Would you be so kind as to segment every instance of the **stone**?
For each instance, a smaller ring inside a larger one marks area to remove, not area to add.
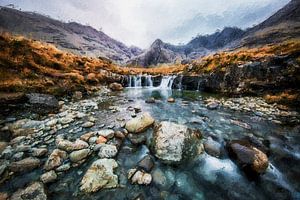
[[[43,174],[42,174],[40,178],[42,182],[46,184],[47,183],[53,182],[57,179],[57,175],[54,170],[50,170],[52,171],[47,172]]]
[[[10,197],[10,200],[47,200],[47,196],[45,191],[44,186],[42,183],[38,182],[34,182],[24,189],[20,189],[16,192]]]
[[[147,100],[144,101],[149,104],[154,103],[155,103],[155,98],[151,97],[152,98],[148,98]]]
[[[47,154],[48,151],[47,148],[33,148],[32,151],[32,156],[37,157],[41,157]]]
[[[96,192],[101,189],[104,188],[114,188],[118,186],[118,176],[113,173],[114,169],[118,167],[118,165],[116,161],[112,159],[100,159],[93,162],[93,163],[87,171],[83,177],[80,184],[81,184],[80,190],[85,192],[87,193]]]
[[[121,84],[117,83],[111,83],[109,86],[109,88],[113,91],[122,91],[123,90],[123,86]]]
[[[132,184],[136,184],[136,183],[140,185],[149,185],[151,183],[152,179],[152,178],[151,174],[147,173],[144,172],[136,169],[130,169],[128,173],[128,179],[132,181],[131,182]]]
[[[123,140],[125,137],[125,135],[120,131],[116,131],[114,135],[115,137]]]
[[[96,148],[98,148],[97,146],[99,146],[99,150],[98,156],[101,158],[111,158],[116,156],[118,152],[117,149],[118,148],[114,145],[104,144],[98,144],[100,145],[96,145],[95,149]]]
[[[96,144],[104,144],[108,141],[107,140],[105,137],[101,136],[99,136],[96,141]]]
[[[0,155],[8,145],[8,143],[6,142],[0,142]]]
[[[51,127],[57,124],[58,120],[59,119],[51,119],[53,120],[49,120],[48,123],[47,121],[45,125]]]
[[[175,172],[172,170],[164,170],[164,171],[159,168],[155,168],[157,169],[153,170],[152,177],[153,179],[153,183],[159,188],[166,190],[170,188],[171,188],[175,181]]]
[[[19,153],[15,153],[12,158],[13,160],[17,161],[22,159],[24,155],[24,152],[17,152]]]
[[[10,171],[15,172],[26,172],[31,171],[36,168],[40,166],[41,163],[40,160],[32,157],[29,157],[22,160],[16,162],[12,162],[9,166]]]
[[[114,130],[110,129],[102,129],[104,130],[100,130],[96,133],[100,136],[102,136],[108,139],[110,139],[114,137]]]
[[[146,155],[143,159],[138,162],[138,167],[139,167],[148,172],[150,172],[153,167],[154,167],[154,163],[153,160],[150,155]]]
[[[81,100],[83,96],[82,94],[83,93],[79,91],[75,91],[72,96],[73,99],[76,100]]]
[[[170,103],[174,103],[175,101],[175,99],[173,98],[168,98],[167,102],[168,101]]]
[[[217,109],[219,107],[219,103],[214,101],[212,102],[210,102],[206,105],[208,109],[213,110]]]
[[[31,150],[31,146],[29,145],[18,145],[16,148],[16,152],[27,152]]]
[[[206,152],[210,155],[215,157],[219,157],[221,153],[221,144],[220,144],[212,139],[210,136],[204,143],[204,147]]]
[[[71,167],[70,163],[68,163],[63,165],[62,165],[56,168],[57,173],[58,172],[61,172],[69,170]]]
[[[89,132],[85,134],[80,136],[80,139],[83,141],[88,142],[91,137],[95,135],[95,132]]]
[[[241,127],[246,129],[251,130],[251,126],[249,124],[235,120],[230,120],[230,123],[234,124]]]
[[[95,144],[98,138],[99,137],[91,137],[88,142],[90,144]]]
[[[267,155],[260,150],[253,146],[243,141],[235,140],[233,140],[227,144],[228,151],[231,158],[237,161],[238,163],[244,171],[248,174],[259,174],[264,173],[267,169],[269,165],[269,163]]]
[[[69,140],[58,139],[57,142],[57,146],[58,148],[68,152],[72,152],[71,151],[84,149],[89,147],[88,143],[85,142],[79,139],[78,138],[75,142],[67,141]]]
[[[143,114],[137,117],[132,119],[127,122],[126,123],[125,127],[128,132],[133,133],[140,133],[144,131],[151,126],[154,122],[155,121],[149,113],[143,113]]]
[[[57,149],[55,149],[50,155],[44,166],[44,169],[47,170],[51,170],[55,168],[60,166],[67,157],[67,153],[64,151]]]
[[[73,117],[70,115],[59,119],[59,122],[64,125],[68,124],[74,121]]]
[[[83,150],[73,151],[69,156],[71,161],[74,162],[78,162],[84,159],[89,155],[90,151],[90,149],[81,149]]]
[[[154,131],[154,140],[153,138],[155,156],[163,162],[167,164],[174,164],[178,163],[182,161],[183,157],[192,157],[199,154],[199,135],[197,131],[191,131],[187,126],[181,125],[171,122],[163,121],[155,126]]]
[[[85,128],[89,128],[95,125],[94,124],[93,122],[84,122],[86,123],[82,124],[82,127]]]

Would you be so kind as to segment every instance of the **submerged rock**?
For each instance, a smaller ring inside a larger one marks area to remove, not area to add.
[[[171,122],[164,121],[160,123],[155,127],[154,134],[154,148],[155,156],[164,162],[169,164],[176,163],[182,161],[183,157],[192,157],[193,155],[198,153],[197,150],[197,143],[199,141],[196,134],[193,134],[192,130],[188,129],[188,126],[181,125]]]
[[[57,175],[54,170],[52,170],[50,171],[45,173],[41,175],[41,178],[40,178],[43,183],[49,183],[55,181],[57,179]]]
[[[47,200],[47,196],[45,192],[44,186],[42,183],[38,182],[35,182],[33,183],[24,189],[20,189],[11,196],[10,200],[20,200],[24,199],[29,200]]]
[[[175,172],[172,170],[161,170],[160,168],[156,168],[153,172],[152,175],[154,184],[159,188],[166,190],[172,187],[175,181]]]
[[[175,99],[173,98],[168,98],[167,102],[168,101],[170,103],[174,103],[175,101]]]
[[[88,193],[95,192],[103,188],[113,188],[117,187],[118,183],[118,176],[113,173],[113,170],[118,167],[118,165],[116,161],[112,159],[100,159],[95,161],[87,171],[82,180],[80,190],[85,192]]]
[[[55,168],[61,165],[63,162],[67,157],[67,153],[64,151],[57,149],[55,149],[50,155],[48,159],[45,164],[44,169],[46,170],[50,170]]]
[[[152,98],[148,98],[147,100],[144,101],[149,104],[154,103],[155,103],[155,98],[151,97]]]
[[[232,158],[237,160],[238,164],[244,169],[246,173],[253,173],[260,174],[265,172],[268,167],[269,163],[267,155],[255,147],[244,141],[239,140],[235,140],[230,142],[227,146],[229,153],[229,154]]]
[[[128,121],[125,126],[126,130],[131,133],[139,133],[144,131],[153,124],[155,120],[152,117],[149,113],[143,113],[143,114],[139,116]]]
[[[130,169],[128,172],[128,179],[131,180],[131,183],[134,184],[136,183],[140,185],[149,185],[151,183],[152,179],[152,178],[151,174],[147,173],[144,172],[136,169]]]
[[[32,157],[30,157],[19,161],[11,163],[9,166],[9,169],[14,172],[27,172],[32,170],[40,166],[40,160]]]
[[[221,144],[215,141],[210,137],[204,142],[204,147],[206,152],[212,156],[217,157],[219,157],[221,153]]]

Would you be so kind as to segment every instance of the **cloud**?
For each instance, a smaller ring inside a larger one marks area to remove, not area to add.
[[[34,11],[51,16],[51,17],[65,21],[75,21],[84,24],[89,24],[97,29],[102,28],[102,30],[110,36],[123,42],[128,45],[134,45],[145,48],[151,44],[157,38],[161,38],[169,42],[187,42],[195,33],[209,33],[220,27],[218,20],[225,25],[238,26],[245,24],[252,24],[261,21],[288,2],[290,0],[186,0],[91,0],[47,0],[1,0],[0,5],[6,5],[11,3],[27,11]],[[271,5],[268,9],[264,9],[263,15],[261,9]],[[205,23],[200,19],[206,19]]]

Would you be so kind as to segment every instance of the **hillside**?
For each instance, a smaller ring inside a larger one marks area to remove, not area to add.
[[[0,32],[4,31],[29,37],[33,39],[39,40],[56,45],[59,48],[80,55],[96,57],[103,57],[108,58],[116,62],[121,63],[141,53],[141,49],[134,47],[128,47],[122,43],[113,39],[101,31],[99,31],[89,26],[85,26],[74,22],[68,23],[64,23],[36,13],[25,12],[5,7],[0,7]]]
[[[201,56],[203,56],[216,51],[225,47],[232,42],[243,37],[244,31],[237,28],[228,27],[223,30],[210,35],[202,36],[198,36],[185,45],[178,46],[166,43],[158,39],[152,44],[148,50],[129,61],[128,64],[132,66],[142,66],[146,67],[151,65],[154,66],[158,64],[165,63],[172,63],[176,61],[189,60],[195,59]]]
[[[281,42],[290,39],[296,38],[300,38],[300,1],[296,0],[292,0],[284,7],[278,11],[273,15],[263,22],[254,27],[249,29],[245,34],[241,41],[240,46],[253,46],[257,45]]]
[[[52,45],[30,40],[20,37],[13,37],[7,34],[0,36],[0,92],[36,92],[49,93],[57,95],[65,95],[73,91],[79,90],[86,91],[92,88],[92,86],[100,83],[104,84],[116,81],[120,81],[120,76],[112,72],[118,72],[121,70],[110,61],[106,59],[95,59],[76,55],[58,50]]]

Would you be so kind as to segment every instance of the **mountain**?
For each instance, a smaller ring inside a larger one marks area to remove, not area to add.
[[[291,0],[288,4],[278,11],[273,15],[263,22],[252,28],[248,29],[241,41],[241,46],[245,46],[263,44],[275,43],[290,39],[299,38],[300,36],[300,0]]]
[[[156,65],[162,63],[171,63],[175,61],[195,59],[201,56],[207,55],[209,53],[221,49],[225,47],[232,42],[241,38],[242,38],[245,32],[239,28],[231,27],[227,27],[223,29],[223,30],[210,35],[202,36],[198,36],[185,45],[178,45],[178,46],[166,43],[158,39],[150,46],[150,48],[140,55],[134,58],[127,63],[131,66],[145,66]]]
[[[60,49],[69,51],[81,55],[85,55],[93,57],[104,57],[112,60],[118,63],[124,62],[142,53],[142,50],[136,47],[128,47],[122,43],[110,37],[101,31],[99,31],[89,26],[85,26],[75,22],[67,23],[52,19],[49,17],[30,12],[23,12],[15,9],[4,7],[0,7],[0,31],[6,31],[15,34],[24,35],[33,39],[40,40],[56,45]]]

